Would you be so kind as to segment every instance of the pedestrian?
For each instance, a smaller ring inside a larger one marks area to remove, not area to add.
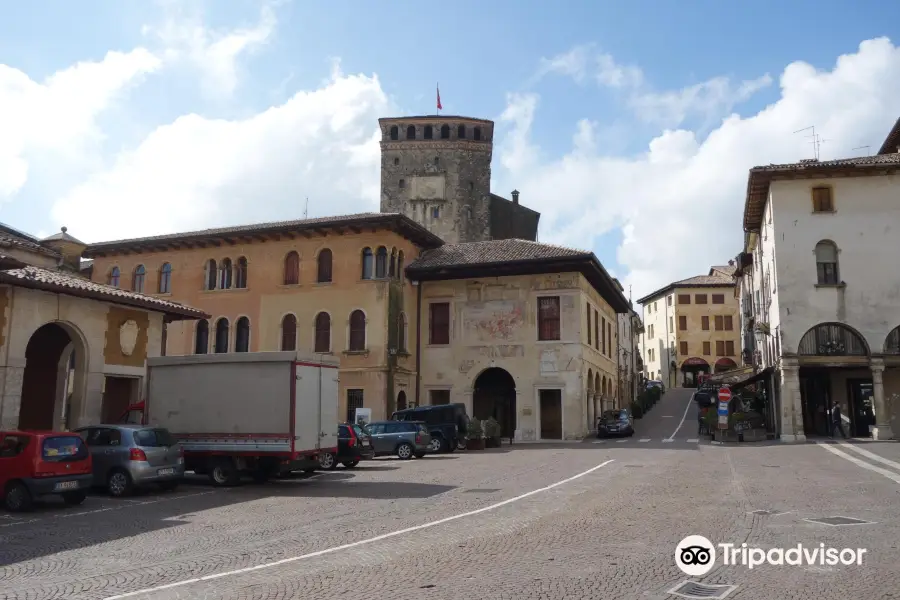
[[[835,399],[831,411],[831,436],[833,439],[835,431],[839,431],[841,435],[844,439],[848,439],[843,427],[840,405]]]

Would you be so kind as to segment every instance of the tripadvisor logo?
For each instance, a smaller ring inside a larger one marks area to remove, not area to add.
[[[723,566],[743,566],[749,569],[762,565],[783,566],[812,566],[861,565],[867,549],[857,548],[846,548],[840,549],[828,547],[821,543],[817,546],[807,547],[801,544],[788,548],[773,548],[765,549],[745,544],[722,543],[715,545],[704,536],[692,535],[683,539],[676,547],[674,559],[676,564],[682,572],[691,577],[699,577],[707,574],[715,567],[717,554],[721,554]]]

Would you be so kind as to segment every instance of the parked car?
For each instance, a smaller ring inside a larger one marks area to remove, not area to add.
[[[397,411],[393,413],[392,420],[399,421],[419,421],[425,423],[431,438],[429,451],[434,453],[441,452],[452,452],[465,447],[465,438],[468,421],[465,404],[461,403],[443,405],[425,406]]]
[[[92,461],[90,453],[80,437],[66,432],[41,432],[1,431],[0,436],[0,490],[5,507],[11,511],[28,511],[37,499],[53,495],[61,496],[66,504],[79,505],[84,501],[92,480]]]
[[[634,422],[633,417],[628,409],[605,410],[598,419],[598,438],[621,436],[626,436],[630,437],[634,435]]]
[[[135,488],[154,484],[165,490],[174,490],[184,478],[184,451],[167,429],[136,424],[114,424],[91,426],[77,429],[76,433],[86,442],[93,460],[93,485],[105,488],[112,497],[126,496]]]
[[[339,462],[347,468],[355,468],[361,460],[369,460],[375,457],[375,452],[371,442],[370,435],[363,430],[359,425],[346,423],[338,425],[338,450],[336,455],[329,452],[322,452],[319,456],[319,462],[322,469],[330,470],[335,468]]]
[[[656,380],[650,380],[646,382],[646,388],[649,389],[653,387],[659,388],[661,392],[665,392],[665,387],[662,381]]]
[[[371,422],[364,429],[369,435],[376,456],[383,456],[395,454],[402,460],[407,460],[413,457],[422,458],[429,450],[432,439],[424,422],[418,421],[396,421],[392,420]]]

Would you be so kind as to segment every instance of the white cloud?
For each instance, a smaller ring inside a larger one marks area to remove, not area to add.
[[[852,148],[865,145],[877,148],[900,113],[900,50],[884,37],[863,42],[856,53],[841,56],[831,71],[818,71],[802,61],[787,65],[780,79],[781,98],[753,116],[729,115],[703,139],[693,130],[664,130],[649,143],[646,151],[635,157],[609,157],[590,149],[588,126],[579,121],[573,140],[573,150],[562,157],[541,162],[521,158],[541,156],[541,150],[529,134],[540,100],[533,94],[526,97],[511,95],[506,112],[512,127],[509,139],[500,142],[499,160],[506,170],[494,176],[506,183],[514,183],[522,193],[522,201],[542,212],[542,240],[590,248],[598,236],[620,227],[624,238],[616,257],[629,271],[622,283],[634,285],[635,298],[672,281],[704,272],[712,264],[720,264],[739,253],[742,241],[741,221],[749,167],[761,164],[793,161],[811,156],[810,141],[791,132],[813,124],[830,142],[822,147],[822,159],[853,155]],[[654,93],[664,110],[676,114],[694,110],[683,98],[692,97],[703,107],[728,105],[709,100],[727,96],[726,87],[744,98],[756,87],[752,82],[731,88],[720,83],[703,90]],[[561,63],[580,66],[580,59]]]
[[[638,66],[621,64],[611,55],[597,51],[595,44],[588,44],[575,47],[567,52],[548,59],[541,59],[535,79],[539,79],[550,74],[569,76],[579,83],[593,81],[602,86],[623,93],[625,101],[638,117],[647,122],[666,127],[678,126],[691,116],[698,115],[705,125],[727,113],[758,91],[772,84],[772,80],[768,73],[752,80],[735,83],[728,77],[718,77],[680,89],[660,92],[653,89],[648,83],[642,70]]]
[[[155,130],[136,149],[122,154],[108,170],[95,174],[60,199],[53,208],[54,222],[65,223],[73,234],[86,242],[240,223],[301,218],[307,196],[311,216],[378,210],[379,186],[379,152],[377,118],[393,111],[376,76],[346,75],[336,68],[329,83],[319,90],[298,93],[286,102],[243,120],[212,120],[191,113]],[[129,214],[140,214],[142,218],[123,218]]]
[[[208,28],[203,21],[203,15],[198,12],[196,5],[189,5],[193,10],[189,12],[184,4],[177,2],[164,2],[165,18],[160,26],[144,26],[144,33],[159,41],[163,48],[161,54],[167,62],[174,64],[185,63],[199,72],[204,90],[210,96],[231,96],[239,84],[239,59],[244,55],[257,51],[269,42],[276,28],[277,20],[271,3],[264,4],[261,8],[258,22],[252,26],[218,31]]]
[[[0,203],[8,199],[25,185],[28,178],[30,160],[40,154],[53,156],[56,160],[78,162],[85,160],[85,154],[94,150],[104,136],[97,126],[97,118],[120,98],[125,90],[141,81],[144,76],[159,69],[160,61],[146,49],[139,48],[127,53],[109,52],[100,62],[81,62],[52,75],[42,82],[36,82],[23,72],[7,65],[0,64],[0,166]]]

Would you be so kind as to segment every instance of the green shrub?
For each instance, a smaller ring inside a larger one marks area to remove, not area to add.
[[[644,412],[640,402],[632,402],[630,408],[632,414],[635,419],[639,419],[643,416]]]
[[[468,424],[467,431],[467,438],[472,439],[479,439],[484,437],[484,429],[482,423],[482,421],[476,418],[471,418]]]

